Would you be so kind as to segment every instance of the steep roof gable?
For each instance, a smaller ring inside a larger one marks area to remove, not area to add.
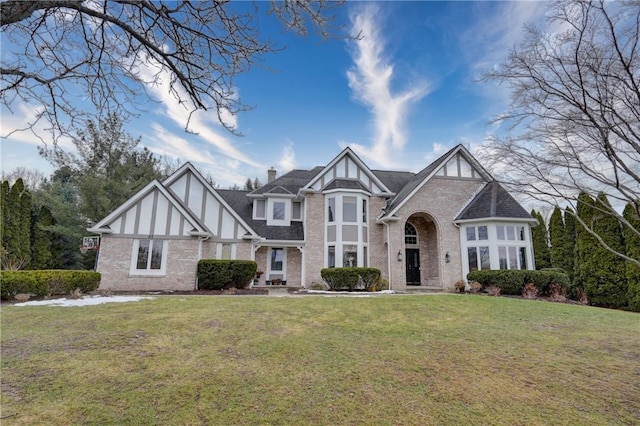
[[[391,194],[390,190],[376,174],[347,146],[330,162],[315,175],[301,190],[321,191],[335,179],[350,179],[360,181],[365,188],[374,193],[381,194]]]
[[[535,221],[536,220],[496,181],[491,181],[486,184],[470,201],[463,209],[454,220],[455,222],[469,220],[491,218],[520,219]]]
[[[193,233],[206,233],[206,228],[202,222],[183,206],[181,202],[157,180],[153,180],[143,188],[108,215],[93,226],[87,229],[91,232],[115,234],[140,235],[189,235]],[[179,216],[173,215],[174,210]]]
[[[258,235],[243,218],[213,187],[191,163],[187,162],[164,181],[163,185],[170,189],[175,195],[195,216],[199,218],[202,222],[213,235],[224,238],[238,238],[237,232],[254,236]],[[229,225],[234,220],[247,232],[232,231]],[[226,235],[231,231],[235,235]],[[196,182],[190,182],[194,177]]]
[[[444,154],[432,163],[416,174],[412,178],[393,199],[388,206],[386,216],[392,216],[416,193],[432,178],[442,170],[446,168],[449,163],[459,157],[464,159],[480,178],[489,181],[493,179],[489,172],[481,166],[463,145],[459,144]],[[446,172],[443,172],[442,176],[446,176]]]

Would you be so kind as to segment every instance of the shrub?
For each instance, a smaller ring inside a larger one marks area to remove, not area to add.
[[[325,268],[321,270],[321,275],[323,279],[328,285],[331,290],[347,290],[352,291],[358,289],[370,290],[377,287],[380,281],[380,270],[375,268],[353,267],[343,267],[339,268]]]
[[[527,283],[524,287],[522,291],[522,296],[527,299],[533,299],[537,298],[538,294],[538,290],[537,286],[533,283]]]
[[[226,288],[246,288],[256,274],[257,267],[257,263],[253,261],[241,260],[226,260],[204,259],[198,262],[197,270],[198,286],[200,289],[211,290],[218,290]]]
[[[497,286],[493,285],[486,287],[486,289],[485,290],[488,295],[493,296],[499,296],[501,293],[501,288]]]
[[[550,286],[550,291],[549,296],[551,300],[558,302],[562,302],[562,303],[566,301],[567,297],[566,298],[567,289],[553,282]]]
[[[40,297],[50,295],[65,295],[76,289],[86,293],[96,290],[99,286],[101,277],[100,273],[91,271],[79,270],[24,270],[22,271],[0,271],[0,278],[1,285],[0,292],[1,299],[8,299],[12,298],[19,293],[32,294]]]
[[[520,295],[526,283],[533,283],[541,294],[545,295],[549,295],[551,291],[551,284],[557,284],[561,288],[566,290],[570,284],[568,274],[557,270],[488,270],[470,272],[467,276],[467,279],[477,281],[485,288],[492,285],[500,287],[502,294],[511,295]]]
[[[464,293],[466,288],[466,284],[465,284],[464,280],[458,280],[454,285],[455,291],[460,293]]]

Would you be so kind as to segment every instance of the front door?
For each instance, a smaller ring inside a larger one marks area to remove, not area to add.
[[[406,251],[406,285],[420,285],[420,260],[419,249],[411,248],[407,248]]]

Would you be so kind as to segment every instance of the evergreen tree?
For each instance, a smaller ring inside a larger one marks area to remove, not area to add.
[[[594,236],[588,233],[583,226],[578,226],[576,248],[577,246],[578,281],[586,293],[591,303],[598,306],[614,308],[619,308],[627,306],[627,286],[624,263],[619,257],[602,247]],[[605,194],[599,194],[596,200],[585,194],[581,194],[579,198],[578,211],[578,217],[609,245],[615,250],[625,251],[619,222],[612,217],[601,213],[602,208],[606,209],[611,207]]]
[[[5,235],[5,231],[7,227],[8,217],[8,204],[10,188],[9,182],[5,180],[1,183],[0,188],[0,215],[1,213],[0,222],[0,242],[2,246],[2,258],[4,259],[6,248]]]
[[[532,234],[535,263],[537,269],[549,268],[551,266],[550,253],[548,242],[548,235],[545,221],[542,215],[534,210],[532,210],[531,215],[538,220],[538,225],[532,227]]]
[[[640,267],[631,262],[626,261],[626,274],[628,286],[628,295],[629,309],[633,311],[640,312]],[[640,259],[640,237],[632,229],[626,228],[623,230],[627,255],[632,258]],[[636,230],[640,229],[640,216],[637,207],[630,203],[625,207],[623,216],[632,226]]]
[[[46,269],[54,267],[52,263],[52,251],[51,253],[52,238],[51,227],[55,223],[50,211],[46,206],[42,206],[39,210],[37,207],[32,208],[31,239],[31,261],[29,265],[29,269]]]
[[[569,207],[567,207],[564,212],[564,242],[565,246],[564,250],[565,256],[565,268],[572,283],[574,282],[576,265],[575,267],[576,237],[576,220],[574,216],[575,212]]]
[[[566,255],[565,232],[563,219],[561,210],[557,205],[554,209],[549,221],[549,234],[551,249],[551,266],[554,268],[560,268],[566,271],[567,270],[566,263]]]
[[[4,261],[3,267],[11,269],[22,268],[29,262],[30,254],[30,250],[31,195],[25,187],[21,178],[18,178],[10,187],[7,181],[2,184],[3,200],[2,215],[2,241]]]

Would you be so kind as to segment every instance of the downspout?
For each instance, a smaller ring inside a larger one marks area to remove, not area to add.
[[[391,263],[390,242],[390,227],[388,222],[386,221],[381,222],[386,226],[387,232],[387,254],[388,272],[389,286],[389,290],[392,290],[392,282]]]

